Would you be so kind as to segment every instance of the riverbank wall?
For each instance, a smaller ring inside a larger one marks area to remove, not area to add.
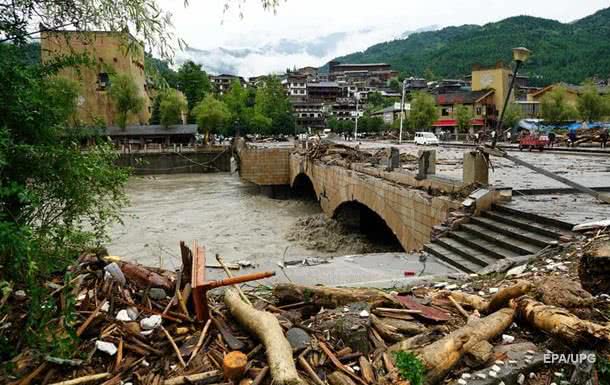
[[[213,148],[209,149],[189,152],[145,152],[121,153],[116,165],[131,168],[135,175],[172,174],[183,173],[196,173],[227,172],[231,172],[231,152],[229,148]]]

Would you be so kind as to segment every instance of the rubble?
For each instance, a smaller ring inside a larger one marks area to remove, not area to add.
[[[559,358],[589,349],[598,357],[607,357],[610,331],[607,316],[610,305],[608,293],[589,294],[579,283],[580,259],[609,244],[610,233],[595,229],[584,233],[584,237],[551,247],[522,263],[517,271],[470,275],[386,291],[371,289],[358,289],[278,284],[273,289],[260,285],[256,290],[210,289],[223,283],[238,283],[240,276],[201,284],[213,286],[203,294],[208,306],[204,319],[197,319],[192,284],[199,270],[196,263],[206,263],[183,248],[186,263],[178,273],[118,261],[107,262],[85,253],[71,269],[76,310],[75,334],[79,336],[75,357],[44,357],[31,350],[23,350],[11,360],[12,372],[6,373],[0,383],[13,382],[22,385],[37,383],[83,383],[148,385],[202,383],[267,384],[405,384],[394,361],[396,351],[413,353],[424,367],[427,384],[508,385],[538,385],[571,380],[584,384],[596,365],[552,364],[547,361],[547,349]],[[15,311],[0,317],[0,333],[17,346],[19,336],[6,334],[7,324],[15,331],[23,326],[24,299],[11,296],[9,302]],[[45,286],[57,290],[63,282],[59,279]]]

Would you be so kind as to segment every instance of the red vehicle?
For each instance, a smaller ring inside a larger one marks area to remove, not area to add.
[[[528,149],[530,151],[533,149],[538,149],[539,151],[543,151],[545,147],[549,144],[549,140],[547,134],[531,133],[525,133],[520,137],[519,146],[519,150]]]

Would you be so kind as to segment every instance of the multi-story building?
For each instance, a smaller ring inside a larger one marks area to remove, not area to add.
[[[343,64],[335,61],[329,63],[328,81],[342,81],[351,84],[362,86],[373,87],[378,88],[386,86],[391,79],[398,77],[398,72],[391,69],[391,65],[386,63],[347,64]]]
[[[246,82],[244,78],[240,76],[228,74],[223,74],[219,75],[210,75],[210,80],[214,86],[216,92],[220,95],[222,95],[228,91],[235,80],[239,81],[242,87],[246,85]]]
[[[495,90],[480,90],[478,91],[472,91],[454,92],[435,95],[436,102],[440,117],[433,125],[435,132],[445,131],[449,131],[456,134],[458,123],[456,114],[457,106],[462,105],[468,108],[471,117],[470,126],[476,129],[487,127],[494,123],[487,118],[496,115],[495,98]]]
[[[319,82],[315,83],[307,83],[306,88],[307,92],[308,100],[312,101],[325,102],[329,102],[331,103],[336,101],[336,99],[343,96],[343,88],[336,82]]]
[[[287,95],[293,100],[297,101],[301,101],[307,98],[307,75],[303,74],[291,73],[286,76],[286,77],[282,82],[286,91]]]
[[[324,104],[320,102],[308,102],[302,101],[302,102],[293,102],[294,113],[297,126],[302,128],[309,129],[307,128],[318,129],[326,127],[326,119],[325,115]]]
[[[65,68],[59,71],[58,76],[73,80],[79,85],[79,92],[76,119],[83,124],[95,124],[101,120],[108,126],[117,125],[117,116],[115,104],[109,93],[113,74],[125,74],[130,76],[137,86],[139,95],[145,100],[144,108],[136,114],[129,114],[127,124],[147,124],[150,118],[152,102],[147,92],[148,87],[144,69],[144,46],[128,33],[95,31],[96,32],[68,31],[42,31],[41,36],[41,58],[43,62],[47,62],[55,58],[71,54],[87,54],[94,63],[92,66],[87,65]]]

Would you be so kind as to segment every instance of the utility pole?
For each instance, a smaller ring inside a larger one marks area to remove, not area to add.
[[[403,127],[404,113],[405,100],[406,84],[406,80],[408,79],[404,79],[402,85],[402,94],[400,108],[400,119],[399,140],[399,144],[403,143],[402,142]]]

